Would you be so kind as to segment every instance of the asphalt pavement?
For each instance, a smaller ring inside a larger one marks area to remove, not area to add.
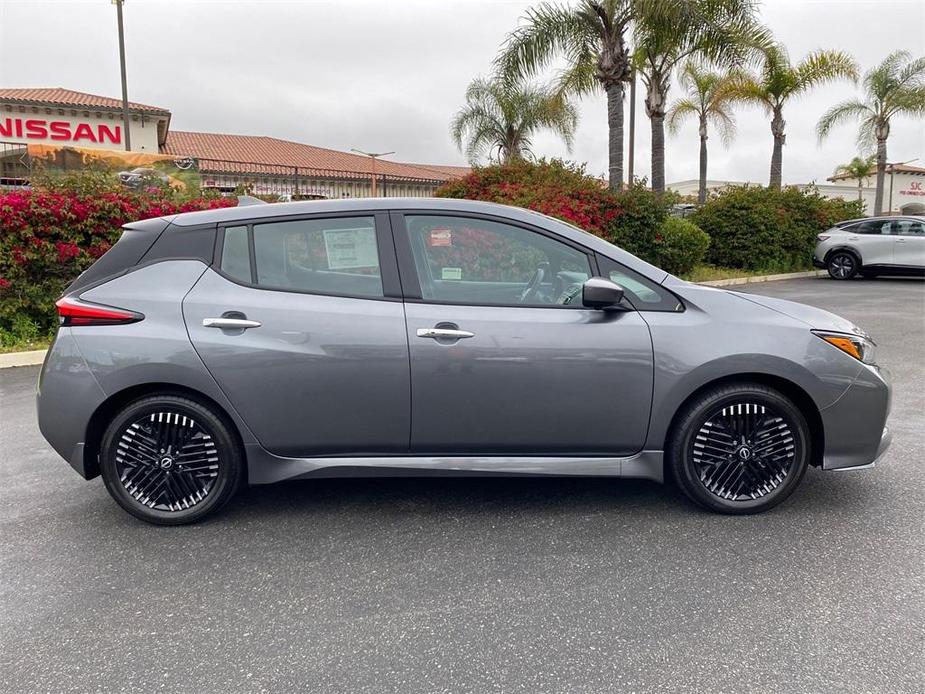
[[[573,692],[924,692],[925,682],[925,282],[915,279],[842,282],[808,279],[749,285],[744,291],[798,300],[840,313],[869,331],[879,341],[879,360],[894,377],[893,447],[875,469],[851,472],[810,471],[791,500],[765,515],[736,518],[713,515],[694,508],[672,489],[641,481],[536,478],[322,480],[248,489],[212,521],[184,528],[151,527],[125,514],[109,499],[99,479],[85,483],[43,442],[35,423],[33,394],[38,368],[0,370],[0,692]]]

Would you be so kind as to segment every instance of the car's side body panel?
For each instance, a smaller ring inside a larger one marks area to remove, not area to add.
[[[183,308],[190,337],[203,361],[262,445],[275,454],[284,456],[396,454],[409,451],[410,409],[408,350],[403,305],[400,301],[360,299],[261,289],[239,285],[208,269],[185,299]],[[259,327],[243,330],[227,330],[204,327],[203,320],[233,311],[260,323]]]
[[[639,313],[632,311],[496,306],[468,306],[410,303],[406,305],[412,375],[412,450],[415,454],[430,455],[465,451],[472,454],[629,455],[642,450],[649,419],[653,369],[652,348],[648,327]],[[417,330],[450,323],[474,335],[451,343],[417,336]]]

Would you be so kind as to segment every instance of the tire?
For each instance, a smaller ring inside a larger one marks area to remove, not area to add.
[[[757,383],[741,383],[716,387],[699,396],[680,412],[667,447],[669,471],[682,490],[692,501],[715,512],[738,515],[759,513],[770,509],[785,500],[799,484],[807,468],[810,454],[810,433],[805,418],[793,402],[776,390]]]
[[[114,416],[103,437],[100,455],[100,469],[108,492],[124,510],[143,521],[160,525],[179,525],[198,521],[217,510],[233,496],[244,478],[243,458],[240,447],[228,424],[212,409],[186,397],[165,394],[145,397],[127,405]]]
[[[834,251],[828,258],[826,262],[826,268],[831,278],[838,280],[848,280],[853,278],[858,274],[860,267],[860,262],[857,256],[849,251]]]

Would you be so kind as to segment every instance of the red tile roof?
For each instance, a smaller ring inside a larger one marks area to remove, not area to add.
[[[367,175],[371,172],[371,161],[368,157],[265,136],[232,135],[171,130],[167,138],[167,142],[161,149],[163,153],[181,156],[189,156],[199,159],[269,165],[264,167],[246,166],[235,167],[215,162],[200,162],[201,170],[281,173],[272,170],[272,166],[298,167],[306,170],[311,169]],[[407,178],[435,180],[449,180],[458,178],[469,172],[468,167],[401,163],[382,159],[376,161],[376,174]]]
[[[90,109],[122,109],[122,100],[60,88],[0,88],[0,102],[29,104],[36,103],[51,106]],[[169,116],[169,110],[160,107],[129,102],[130,109],[151,113],[162,113]]]

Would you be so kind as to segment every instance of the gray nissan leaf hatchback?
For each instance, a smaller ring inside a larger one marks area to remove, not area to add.
[[[890,386],[875,360],[874,343],[860,328],[835,315],[796,303],[689,284],[584,231],[534,212],[487,203],[436,199],[359,199],[246,206],[190,213],[127,224],[120,241],[72,284],[57,303],[61,326],[40,373],[38,423],[49,444],[86,480],[100,475],[112,496],[128,513],[155,524],[194,522],[221,507],[241,485],[331,475],[442,474],[576,475],[672,479],[696,503],[720,513],[741,514],[767,510],[790,496],[810,464],[829,470],[871,465],[889,446]]]

